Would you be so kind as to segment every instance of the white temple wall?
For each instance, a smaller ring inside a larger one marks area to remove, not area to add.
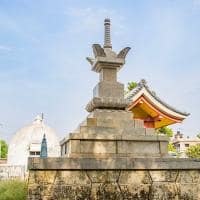
[[[11,165],[4,164],[0,165],[0,180],[15,179],[20,179],[24,180],[26,176],[25,166],[21,165]]]

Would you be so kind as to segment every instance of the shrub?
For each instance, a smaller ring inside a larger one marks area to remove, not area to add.
[[[196,144],[198,145],[190,146],[186,151],[186,155],[190,158],[196,158],[200,159],[200,144]]]
[[[2,180],[4,181],[0,181],[0,200],[26,200],[27,196],[27,183],[25,181],[15,180]]]

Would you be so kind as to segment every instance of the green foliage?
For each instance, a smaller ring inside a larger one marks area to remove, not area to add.
[[[0,181],[0,200],[26,200],[27,198],[27,183],[25,181],[15,180],[8,180],[4,181]]]
[[[136,86],[137,88],[137,83],[135,82],[128,82],[128,86],[127,87],[128,91],[130,91],[134,89]]]
[[[200,140],[200,132],[198,135],[197,133],[197,138],[199,138]]]
[[[199,158],[200,160],[200,144],[196,144],[198,145],[190,146],[186,151],[186,155],[190,158]]]
[[[157,129],[157,133],[160,134],[164,134],[168,136],[168,137],[172,137],[173,136],[173,132],[172,129],[168,128],[170,127],[164,126],[166,127],[159,128]]]
[[[173,144],[174,143],[169,142],[168,147],[168,151],[173,152],[177,153],[176,152],[176,150]]]
[[[3,140],[0,140],[0,145],[1,149],[0,154],[0,158],[7,158],[8,147],[7,143]]]

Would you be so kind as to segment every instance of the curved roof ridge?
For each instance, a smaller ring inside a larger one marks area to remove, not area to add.
[[[142,80],[144,80],[143,78],[137,85],[137,86],[126,94],[125,97],[127,99],[130,101],[132,97],[136,95],[143,87],[143,85],[141,83]]]
[[[140,91],[144,88],[146,89],[148,93],[160,103],[169,109],[173,111],[182,115],[183,115],[187,116],[191,114],[189,113],[180,111],[175,108],[164,101],[159,97],[157,96],[155,92],[152,92],[149,88],[145,79],[140,79],[142,80],[138,83],[137,87],[132,90],[127,94],[125,98],[129,100],[130,102],[132,97],[133,97]]]

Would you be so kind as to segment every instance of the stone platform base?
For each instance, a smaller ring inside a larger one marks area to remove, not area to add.
[[[94,157],[99,158],[108,157],[106,158],[121,157],[164,157],[168,156],[168,151],[167,147],[169,138],[164,135],[158,135],[154,128],[145,128],[143,120],[133,119],[133,113],[123,110],[117,110],[97,109],[90,113],[84,122],[80,125],[76,131],[72,133],[67,137],[62,140],[60,144],[61,148],[62,157],[66,157],[89,158]]]
[[[200,200],[200,160],[182,159],[172,159],[168,158],[162,159],[141,159],[143,158],[129,160],[132,164],[132,165],[123,159],[106,160],[90,159],[66,159],[57,158],[53,159],[29,159],[29,165],[28,194],[28,200]]]

